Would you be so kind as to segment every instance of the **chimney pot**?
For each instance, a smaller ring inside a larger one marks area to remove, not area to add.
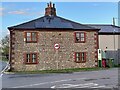
[[[53,4],[53,8],[55,8],[55,4]]]
[[[51,16],[56,16],[56,11],[55,4],[52,4],[52,2],[48,3],[47,4],[47,8],[45,8],[45,14],[46,16],[53,15]],[[53,6],[52,7],[52,5],[53,5]]]
[[[48,8],[49,7],[49,3],[47,3]]]
[[[52,7],[52,2],[50,0],[50,7]]]

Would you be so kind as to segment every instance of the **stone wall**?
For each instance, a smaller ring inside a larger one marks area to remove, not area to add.
[[[97,36],[98,36],[97,32],[91,31],[86,32],[86,43],[75,43],[74,36],[74,31],[37,31],[38,33],[38,43],[26,43],[24,40],[24,31],[15,30],[14,33],[15,40],[14,41],[14,45],[12,45],[14,54],[13,56],[11,52],[11,54],[13,58],[11,60],[12,63],[11,66],[12,67],[14,71],[26,71],[41,70],[56,69],[73,68],[82,68],[91,67],[95,67],[97,62],[97,56],[98,40]],[[38,54],[38,64],[24,64],[24,53],[29,53],[32,52],[37,52]],[[87,52],[86,59],[87,57],[86,63],[77,63],[75,62],[74,53],[76,52]],[[57,52],[54,48],[54,44],[56,43],[60,44],[60,48]]]

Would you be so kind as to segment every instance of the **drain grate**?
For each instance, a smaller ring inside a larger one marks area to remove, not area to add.
[[[111,79],[108,77],[104,77],[106,78],[99,78],[102,79]]]
[[[83,81],[91,81],[96,80],[98,79],[86,79]]]

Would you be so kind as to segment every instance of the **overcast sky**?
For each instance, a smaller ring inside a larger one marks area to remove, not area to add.
[[[118,22],[118,3],[116,2],[54,2],[56,7],[57,13],[57,15],[62,17],[68,19],[84,24],[112,24],[112,18],[115,17],[116,23],[117,26]],[[2,33],[0,36],[0,38],[4,37],[5,35],[9,33],[7,29],[7,27],[23,23],[24,22],[32,20],[40,17],[44,15],[45,9],[47,7],[47,3],[49,2],[3,2],[1,6],[0,4],[0,20],[2,20],[2,26],[0,26]]]

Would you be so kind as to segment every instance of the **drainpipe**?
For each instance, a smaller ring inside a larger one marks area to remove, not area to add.
[[[116,54],[115,50],[116,52],[115,47],[115,29],[114,27],[113,31],[114,29],[113,34],[114,46],[114,62],[116,58]],[[113,16],[113,24],[115,27],[115,18]]]

